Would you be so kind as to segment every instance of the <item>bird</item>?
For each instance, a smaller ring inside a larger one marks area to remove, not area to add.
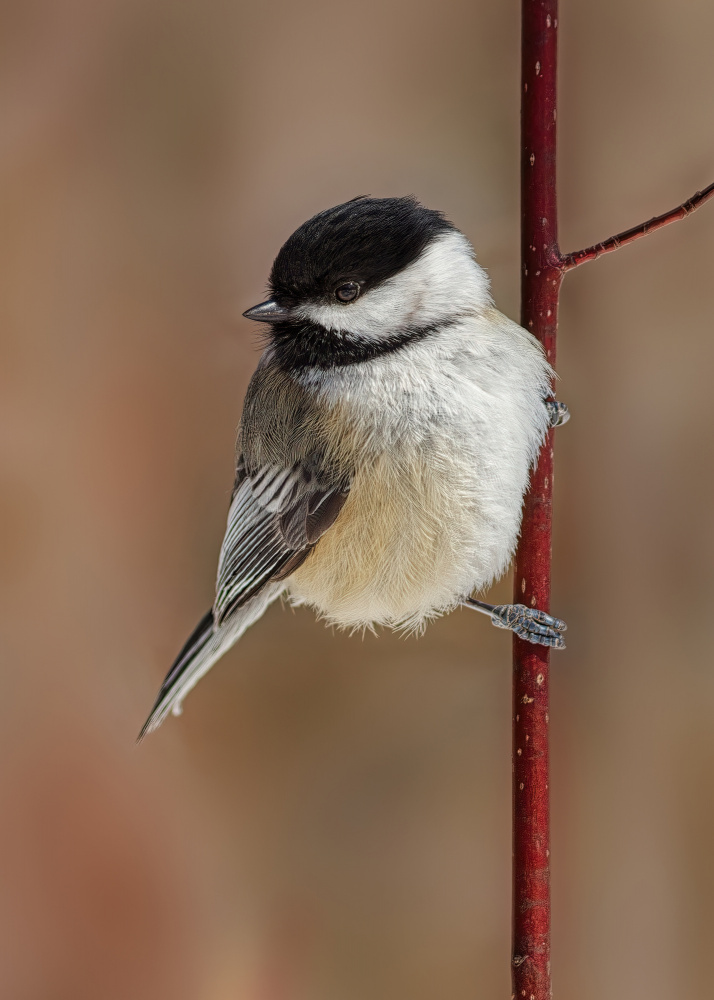
[[[563,649],[566,623],[544,611],[518,604],[493,606],[475,597],[506,571],[516,548],[528,479],[550,428],[566,422],[569,409],[552,396],[554,373],[537,338],[495,308],[487,275],[466,236],[441,212],[424,206],[414,197],[360,197],[320,212],[301,225],[285,242],[271,266],[268,298],[242,315],[265,325],[264,349],[246,392],[237,443],[235,481],[219,560],[214,603],[184,645],[166,677],[139,739],[157,728],[169,713],[180,714],[184,698],[209,669],[278,598],[312,607],[325,622],[353,631],[386,627],[420,633],[428,621],[464,605],[489,615],[493,623],[535,643]]]

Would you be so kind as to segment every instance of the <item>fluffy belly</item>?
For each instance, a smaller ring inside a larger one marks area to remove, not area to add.
[[[315,547],[308,559],[287,581],[291,597],[311,605],[333,623],[350,628],[379,624],[417,628],[429,617],[448,610],[475,587],[487,582],[501,566],[483,564],[483,554],[489,555],[488,528],[468,475],[454,465],[446,468],[429,467],[417,457],[397,461],[383,457],[357,473],[347,501],[336,522]],[[501,552],[497,562],[507,561],[510,552]]]

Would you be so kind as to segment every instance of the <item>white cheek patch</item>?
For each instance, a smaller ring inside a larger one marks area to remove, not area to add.
[[[445,234],[430,244],[418,259],[402,271],[349,304],[307,304],[299,310],[300,317],[336,332],[348,332],[369,340],[380,340],[405,327],[423,327],[445,321],[457,314],[480,312],[491,305],[488,277],[475,260],[468,240],[460,233],[452,231]]]

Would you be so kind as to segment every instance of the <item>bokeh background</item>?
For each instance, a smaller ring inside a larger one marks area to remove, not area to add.
[[[313,212],[358,194],[412,194],[447,213],[472,239],[503,311],[518,316],[518,190],[519,12],[516,0],[302,0],[26,0],[0,9],[0,597],[2,672],[0,703],[0,995],[9,1000],[417,1000],[509,997],[510,821],[510,641],[480,617],[463,611],[435,624],[420,641],[332,634],[305,612],[274,607],[191,695],[183,714],[137,748],[133,741],[173,655],[209,603],[233,473],[233,447],[245,386],[259,354],[257,331],[239,314],[261,298],[272,257],[288,234]],[[710,995],[714,812],[713,528],[714,208],[708,206],[689,220],[567,277],[562,298],[559,396],[570,404],[574,419],[557,437],[553,607],[570,623],[568,649],[553,665],[553,960],[556,997],[680,1000]],[[714,6],[705,0],[566,0],[561,6],[560,143],[561,243],[566,251],[588,244],[677,204],[713,179]]]

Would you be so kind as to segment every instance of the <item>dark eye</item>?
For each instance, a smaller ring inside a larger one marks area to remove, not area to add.
[[[358,296],[360,291],[360,287],[358,283],[354,281],[349,281],[337,287],[335,291],[335,295],[338,300],[345,303],[355,300]]]

